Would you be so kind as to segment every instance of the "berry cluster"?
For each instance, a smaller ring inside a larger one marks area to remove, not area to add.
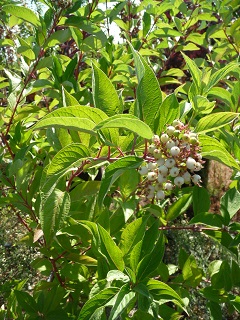
[[[180,188],[184,184],[193,184],[198,185],[201,181],[201,176],[195,173],[202,169],[202,165],[204,162],[200,153],[200,149],[197,134],[190,131],[187,125],[184,125],[180,120],[174,120],[172,125],[167,126],[166,131],[160,135],[162,136],[154,135],[152,141],[148,148],[148,153],[145,159],[145,161],[139,169],[139,173],[146,178],[143,182],[145,193],[148,199],[153,199],[154,197],[158,200],[164,200],[166,193],[170,193],[176,187]]]

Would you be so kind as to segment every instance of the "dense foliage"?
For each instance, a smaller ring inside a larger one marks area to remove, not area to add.
[[[111,7],[111,1],[43,0],[33,1],[33,9],[13,1],[0,0],[0,110],[1,116],[0,177],[1,207],[15,215],[27,232],[21,240],[38,253],[30,264],[39,274],[39,279],[29,291],[26,287],[28,278],[15,281],[10,280],[1,285],[4,301],[0,314],[4,319],[112,319],[201,319],[191,305],[197,294],[206,302],[206,314],[209,319],[233,318],[240,313],[240,270],[239,263],[240,223],[234,219],[239,209],[240,134],[239,111],[240,83],[239,53],[240,43],[239,2],[235,0],[199,1],[168,0],[116,1]],[[210,192],[206,189],[207,161],[216,160],[232,169],[232,183],[221,199],[219,212],[210,212]],[[180,248],[177,261],[172,262],[171,253],[182,243],[188,241],[188,237],[205,244],[215,250],[224,250],[224,255],[212,255],[207,264],[195,258],[194,253]],[[120,28],[120,36],[118,40],[111,34],[114,24]]]

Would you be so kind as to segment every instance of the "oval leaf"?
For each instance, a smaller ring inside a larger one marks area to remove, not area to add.
[[[104,111],[108,116],[112,116],[118,113],[121,113],[122,109],[120,101],[117,93],[111,81],[102,70],[97,67],[97,66],[93,64],[93,78],[92,82],[93,92],[93,98],[95,107],[100,109]]]
[[[4,7],[3,5],[3,10],[7,13],[15,16],[21,19],[30,23],[36,27],[41,26],[39,19],[33,11],[28,8],[22,6],[10,5],[5,5]]]
[[[214,113],[206,116],[200,119],[196,127],[196,132],[200,133],[204,133],[208,132],[213,131],[226,125],[230,123],[240,115],[238,113],[230,112],[220,112],[218,113]]]
[[[230,167],[235,169],[240,170],[239,166],[232,156],[231,155],[218,140],[215,139],[206,135],[199,135],[199,139],[201,147],[201,152],[202,156],[208,159],[212,159],[220,162]]]
[[[142,121],[140,120],[136,117],[132,115],[127,114],[123,114],[119,115],[113,116],[99,123],[93,130],[97,131],[104,128],[122,128],[127,129],[135,133],[141,137],[147,139],[151,139],[153,135],[152,131],[149,126]]]

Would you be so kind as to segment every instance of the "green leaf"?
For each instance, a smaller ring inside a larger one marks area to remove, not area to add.
[[[93,89],[93,94],[94,106],[99,109],[103,110],[108,116],[112,116],[114,115],[122,112],[122,107],[117,93],[112,83],[105,73],[95,65],[93,63],[93,81],[92,85]]]
[[[158,116],[156,119],[156,126],[155,124],[156,131],[159,135],[161,133],[163,129],[166,124],[171,124],[174,120],[179,118],[180,110],[179,104],[175,94],[173,93],[169,95],[163,100],[163,101],[160,107]]]
[[[143,280],[156,270],[162,260],[164,254],[165,246],[165,239],[162,232],[161,231],[158,239],[153,250],[142,259],[139,263],[137,267],[136,273],[136,277],[137,281]]]
[[[68,29],[60,30],[59,30],[55,32],[49,37],[44,45],[45,48],[55,47],[56,45],[64,43],[71,37],[71,31],[67,28]]]
[[[125,284],[120,290],[116,296],[116,299],[112,308],[111,311],[110,315],[108,319],[111,320],[117,320],[126,309],[135,297],[135,292],[131,291],[130,290],[130,286],[129,284]]]
[[[147,124],[152,130],[156,131],[155,125],[155,121],[160,105],[162,101],[162,95],[158,81],[151,67],[147,63],[140,55],[137,51],[135,51],[131,44],[129,44],[133,54],[135,65],[138,81],[137,96],[138,110],[138,114],[139,118]]]
[[[141,137],[147,139],[151,139],[153,135],[152,131],[147,124],[140,120],[136,117],[132,115],[128,114],[123,114],[119,115],[116,115],[109,118],[99,123],[93,130],[97,131],[104,128],[122,128],[127,129],[135,133]]]
[[[57,189],[55,189],[52,193],[46,200],[43,205],[40,209],[40,220],[45,239],[49,246],[51,242],[56,233],[60,229],[60,224],[68,214],[70,209],[70,198],[68,192],[63,192]]]
[[[210,226],[221,228],[222,228],[223,222],[223,221],[220,215],[212,213],[204,212],[197,214],[195,217],[190,220],[189,224],[204,224]]]
[[[207,114],[211,113],[216,103],[215,101],[210,102],[207,98],[199,95],[195,95],[197,96],[192,97],[192,101],[193,101],[192,105],[194,110],[195,110],[198,115]]]
[[[121,235],[121,238],[119,246],[124,256],[128,254],[137,243],[142,239],[145,232],[145,229],[147,220],[141,217],[127,225],[123,231]]]
[[[164,283],[154,279],[150,279],[147,283],[147,287],[149,291],[153,296],[155,300],[158,300],[160,304],[165,303],[168,301],[171,301],[177,305],[183,310],[187,313],[183,302],[181,298],[177,293],[177,292],[172,289],[171,287]]]
[[[51,119],[57,117],[55,118],[68,117],[79,118],[78,120],[83,118],[86,119],[90,120],[96,124],[109,117],[101,110],[87,106],[82,106],[78,105],[76,106],[69,106],[61,108],[55,110],[49,114],[48,114],[43,118],[38,122],[40,122],[46,119]],[[70,97],[66,98],[65,98],[67,102],[70,102]],[[71,102],[74,102],[74,105],[75,104],[75,100],[73,101],[71,98]],[[64,90],[65,94],[66,96],[66,90],[65,92]]]
[[[208,191],[203,187],[194,186],[193,191],[193,207],[194,215],[196,215],[203,212],[207,212],[209,210],[210,206],[210,197]]]
[[[108,191],[112,185],[118,178],[119,176],[127,170],[129,170],[130,173],[132,169],[138,168],[142,162],[142,159],[134,156],[127,156],[125,157],[120,159],[111,164],[106,168],[105,172],[100,188],[98,196],[98,201],[100,206],[102,205],[103,201],[106,196]]]
[[[49,165],[47,171],[47,176],[51,176],[51,175],[64,173],[64,174],[71,170],[75,169],[82,164],[83,160],[89,157],[89,151],[87,147],[81,144],[77,143],[73,143],[69,145],[68,145],[62,149],[53,157],[52,161]]]
[[[78,320],[88,320],[92,319],[93,320],[92,316],[96,311],[97,310],[104,306],[116,295],[119,290],[119,288],[117,288],[111,287],[113,288],[108,288],[104,289],[97,294],[86,302],[83,307],[79,315]]]
[[[55,117],[51,118],[44,118],[37,123],[34,127],[33,129],[35,130],[40,129],[51,127],[62,128],[71,130],[75,130],[84,132],[89,134],[96,135],[96,134],[93,130],[94,126],[95,128],[95,123],[92,121],[86,118],[65,117]]]
[[[237,63],[233,62],[230,63],[221,69],[217,71],[212,75],[211,76],[209,81],[204,89],[205,94],[206,93],[215,85],[221,80],[229,73],[234,70],[236,70],[239,66]]]
[[[218,303],[211,301],[210,300],[207,304],[207,306],[210,311],[210,320],[218,320],[222,318],[222,311],[220,305]]]
[[[30,23],[36,27],[42,26],[39,19],[33,11],[23,6],[10,5],[6,5],[2,7],[5,12],[9,14],[13,15],[21,19]]]
[[[184,265],[182,270],[182,274],[184,281],[185,284],[190,286],[193,287],[197,287],[200,283],[202,279],[203,275],[203,273],[202,269],[198,268],[197,265],[195,258],[191,255],[190,255],[186,261]]]
[[[192,195],[190,194],[184,194],[184,195],[171,205],[170,206],[166,215],[166,220],[168,221],[172,221],[175,219],[184,212],[186,211],[186,210],[190,205],[192,201]]]
[[[206,135],[199,135],[199,140],[201,147],[201,152],[202,156],[208,159],[212,159],[220,162],[230,167],[235,169],[240,170],[238,163],[235,160],[219,141],[213,138]]]
[[[224,260],[225,261],[213,261],[209,266],[209,271],[211,278],[211,282],[212,286],[216,289],[225,289],[226,291],[230,291],[232,287],[231,272],[230,266],[229,266],[228,262]]]
[[[238,116],[239,118],[239,114],[232,112],[220,112],[218,113],[214,113],[206,116],[200,119],[195,129],[197,133],[204,133],[208,132],[213,131],[222,127],[223,127],[228,124],[235,120]]]
[[[119,182],[119,186],[121,194],[124,200],[129,197],[132,193],[134,193],[136,189],[140,179],[139,178],[139,174],[136,170],[132,170],[131,175],[127,171],[120,176]]]
[[[37,316],[37,315],[39,311],[37,304],[32,296],[26,292],[22,291],[14,290],[14,293],[19,304],[25,312],[29,313],[28,314]]]
[[[115,269],[122,271],[124,270],[124,266],[123,255],[121,251],[117,246],[109,234],[102,226],[98,225],[98,228],[101,240],[100,251],[107,257],[110,267],[110,268]]]
[[[240,208],[240,193],[237,189],[233,188],[231,189],[229,189],[222,197],[220,201],[220,203],[221,207],[225,208],[228,212],[230,219],[232,219],[236,213],[237,213]]]
[[[62,89],[62,93],[63,103],[64,107],[75,106],[79,105],[79,102],[66,90],[63,86]]]
[[[182,54],[191,74],[193,79],[193,83],[195,84],[195,87],[198,91],[198,93],[201,93],[202,83],[201,78],[202,80],[202,74],[201,70],[197,67],[196,63],[186,55],[183,52]]]

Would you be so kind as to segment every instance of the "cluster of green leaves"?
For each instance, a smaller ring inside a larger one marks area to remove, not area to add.
[[[21,319],[143,319],[178,319],[191,312],[188,308],[192,288],[199,288],[201,295],[206,298],[212,319],[220,319],[222,303],[229,305],[229,313],[240,312],[240,301],[236,291],[240,284],[240,269],[237,263],[240,225],[232,220],[239,208],[239,115],[238,111],[240,70],[238,62],[239,40],[238,4],[233,1],[219,1],[213,4],[208,1],[197,2],[173,1],[142,1],[138,7],[129,1],[119,1],[114,8],[103,10],[96,0],[86,4],[81,1],[43,1],[48,8],[41,17],[26,7],[9,4],[4,5],[0,13],[3,33],[0,46],[13,49],[14,57],[11,65],[2,58],[0,85],[2,102],[0,110],[1,114],[1,196],[0,205],[13,208],[27,232],[23,239],[28,245],[36,247],[42,255],[31,263],[45,278],[36,284],[32,296],[23,290],[26,279],[18,283],[8,295],[6,306],[1,312],[8,318]],[[218,215],[209,212],[210,196],[205,188],[188,186],[174,192],[168,200],[147,202],[141,189],[141,177],[137,170],[146,156],[146,149],[154,134],[161,134],[165,126],[178,117],[198,134],[204,158],[218,160],[233,169],[234,177],[230,188],[221,199],[221,209]],[[213,261],[206,272],[198,265],[194,256],[181,250],[178,265],[173,266],[163,259],[167,241],[167,229],[187,228],[195,232],[203,232],[226,248],[231,253],[231,261]],[[113,22],[121,28],[124,44],[116,44],[108,32]],[[194,215],[187,226],[173,226],[191,205]],[[16,26],[26,31],[20,35]]]

